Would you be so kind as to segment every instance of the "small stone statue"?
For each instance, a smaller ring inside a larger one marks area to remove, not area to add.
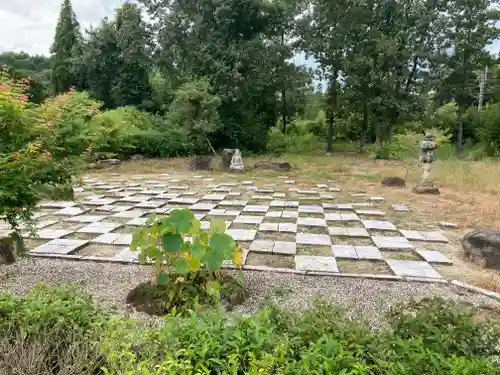
[[[431,132],[426,132],[424,139],[420,144],[421,154],[419,160],[422,164],[423,173],[420,181],[417,186],[413,189],[415,193],[426,194],[439,194],[439,190],[433,183],[430,178],[430,175],[432,167],[432,163],[434,160],[434,151],[437,147],[434,136]]]
[[[229,167],[229,170],[232,171],[244,171],[244,166],[243,161],[241,155],[241,153],[239,149],[235,149],[234,153],[231,159],[231,163]]]

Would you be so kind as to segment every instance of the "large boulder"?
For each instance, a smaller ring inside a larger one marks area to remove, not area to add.
[[[500,269],[500,230],[494,229],[485,229],[483,230],[475,230],[465,235],[461,242],[467,256],[471,260],[479,263],[488,268]]]
[[[385,177],[381,182],[382,185],[390,187],[404,187],[406,186],[406,182],[403,178],[395,176],[393,177]]]
[[[189,160],[189,168],[192,170],[212,170],[212,163],[213,157],[210,155],[203,155],[199,156],[195,156],[193,157]]]
[[[284,171],[288,171],[292,168],[290,164],[285,162],[281,163],[282,162],[262,162],[255,164],[254,168],[259,169],[269,170]]]
[[[230,168],[232,158],[236,150],[237,149],[223,149],[222,154],[221,152],[222,162],[223,167],[225,170],[229,170],[229,166]]]

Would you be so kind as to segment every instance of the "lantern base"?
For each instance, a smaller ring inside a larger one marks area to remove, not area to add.
[[[424,194],[439,195],[440,193],[439,189],[433,184],[429,182],[425,183],[421,183],[413,188],[413,192],[419,194]]]

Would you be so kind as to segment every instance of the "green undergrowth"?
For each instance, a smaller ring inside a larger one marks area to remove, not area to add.
[[[217,309],[206,311],[194,311],[187,315],[172,314],[163,318],[161,324],[153,324],[133,319],[128,319],[106,312],[75,286],[67,285],[55,288],[38,286],[22,298],[6,293],[0,294],[0,367],[8,374],[42,375],[55,374],[127,374],[131,375],[188,374],[414,374],[438,375],[495,374],[500,373],[499,354],[500,331],[496,323],[462,306],[438,299],[430,299],[420,303],[413,302],[393,308],[388,318],[390,328],[382,330],[370,330],[364,323],[347,319],[339,308],[320,302],[303,311],[287,311],[275,306],[265,307],[252,316],[243,316]]]

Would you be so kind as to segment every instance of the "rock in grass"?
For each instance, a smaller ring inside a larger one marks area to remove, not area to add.
[[[487,268],[500,269],[500,230],[496,229],[485,229],[481,230],[476,230],[469,233],[464,236],[461,242],[467,257],[471,260],[479,263]]]
[[[119,165],[121,164],[121,160],[117,159],[102,159],[104,160],[99,160],[98,163],[99,164],[106,166],[112,166]]]
[[[278,162],[263,162],[255,164],[254,168],[259,169],[271,170],[284,171],[288,171],[292,169],[291,165],[289,163],[285,162],[284,163]]]
[[[381,182],[382,185],[390,187],[405,187],[406,185],[406,183],[404,179],[400,177],[385,177]]]
[[[201,156],[196,156],[192,157],[189,161],[189,168],[192,170],[212,170],[212,163],[213,157],[210,155],[199,155]]]

